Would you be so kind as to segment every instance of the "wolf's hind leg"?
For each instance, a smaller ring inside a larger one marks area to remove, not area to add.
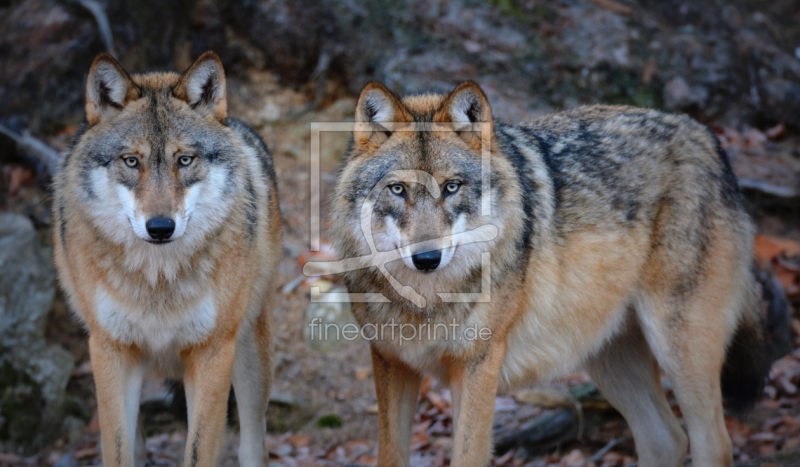
[[[718,298],[725,294],[698,292],[676,303],[675,297],[668,294],[649,296],[640,314],[644,333],[655,355],[671,382],[689,434],[692,465],[698,467],[722,467],[732,465],[732,447],[724,421],[720,376],[725,357],[728,329],[726,304]]]
[[[264,443],[266,432],[266,415],[272,378],[272,355],[268,314],[264,312],[254,324],[243,323],[238,339],[233,371],[233,384],[237,402],[240,428],[239,464],[245,467],[260,467],[264,465]]]
[[[142,418],[141,413],[138,418],[135,443],[134,450],[134,465],[138,467],[144,467],[146,464],[146,447],[144,437],[144,431]]]
[[[622,414],[632,429],[640,467],[674,467],[682,464],[688,445],[688,439],[672,412],[660,383],[660,373],[656,362],[645,340],[635,316],[631,312],[625,329],[610,342],[597,354],[590,358],[586,365],[588,371],[606,399]]]

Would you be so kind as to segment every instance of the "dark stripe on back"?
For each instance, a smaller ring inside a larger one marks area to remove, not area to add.
[[[523,221],[523,232],[521,236],[518,240],[518,245],[522,252],[520,259],[521,263],[527,263],[530,256],[530,252],[534,228],[533,223],[534,222],[535,184],[529,175],[533,172],[530,166],[530,161],[523,155],[517,146],[516,138],[511,134],[507,132],[507,128],[499,124],[495,124],[495,134],[498,140],[501,151],[509,160],[513,165],[518,178],[521,192],[521,199],[523,211],[525,218]]]
[[[259,134],[253,129],[244,123],[238,120],[229,118],[225,120],[224,124],[241,135],[246,143],[257,151],[262,172],[267,179],[275,185],[277,178],[272,157],[266,144]]]
[[[565,183],[563,179],[560,175],[560,164],[553,156],[550,141],[535,133],[531,128],[525,127],[516,127],[522,132],[533,140],[537,145],[549,177],[553,185],[554,207],[554,211],[557,213],[561,202],[561,194]]]
[[[257,197],[252,180],[251,174],[247,172],[246,177],[245,186],[247,194],[247,198],[245,206],[247,222],[248,222],[248,235],[251,242],[255,239],[258,225]]]
[[[722,147],[721,142],[711,128],[706,129],[714,142],[715,150],[719,157],[722,167],[722,173],[720,177],[722,199],[726,206],[740,208],[743,206],[743,197],[738,182],[737,178],[733,171],[728,154]]]

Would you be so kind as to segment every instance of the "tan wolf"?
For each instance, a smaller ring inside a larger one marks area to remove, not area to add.
[[[226,83],[222,64],[215,54],[207,51],[184,74],[168,73],[129,74],[108,54],[97,56],[90,70],[86,90],[86,122],[64,157],[54,185],[54,229],[55,259],[60,281],[73,309],[89,331],[89,346],[97,394],[103,461],[106,466],[144,465],[144,446],[137,420],[142,377],[151,374],[184,381],[190,417],[184,463],[193,466],[215,466],[224,440],[227,402],[232,381],[238,404],[241,430],[240,463],[247,466],[263,466],[265,423],[272,369],[270,305],[280,252],[281,229],[275,175],[270,154],[260,137],[243,123],[227,118]]]
[[[425,93],[399,97],[376,81],[365,86],[357,103],[354,141],[339,175],[332,211],[334,244],[344,259],[397,252],[386,264],[365,263],[345,273],[350,294],[381,294],[385,299],[354,302],[354,312],[371,344],[379,413],[379,466],[408,466],[411,428],[422,375],[431,374],[451,385],[455,426],[452,466],[484,467],[492,453],[491,431],[495,393],[500,389],[551,379],[584,365],[609,401],[622,413],[632,428],[641,466],[681,466],[689,444],[694,466],[715,467],[732,464],[731,444],[723,418],[723,394],[733,409],[751,405],[760,395],[769,363],[753,270],[753,228],[727,158],[713,133],[688,117],[629,107],[593,106],[554,114],[514,126],[493,121],[489,103],[479,85],[466,81],[449,93]],[[659,365],[671,380],[688,429],[688,437],[674,416],[660,385]],[[785,326],[787,310],[775,310]]]

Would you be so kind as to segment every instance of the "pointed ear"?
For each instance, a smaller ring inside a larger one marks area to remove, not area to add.
[[[372,146],[377,147],[388,139],[394,129],[391,123],[400,122],[411,122],[413,119],[399,98],[382,84],[376,81],[372,81],[363,88],[357,103],[355,115],[355,142],[357,146],[362,147]]]
[[[91,126],[103,119],[109,118],[119,113],[127,103],[139,97],[139,88],[135,84],[130,76],[110,54],[102,53],[96,57],[90,69],[86,87],[86,109],[87,121]]]
[[[492,117],[490,105],[483,90],[474,81],[465,81],[455,88],[444,100],[440,108],[434,116],[434,121],[441,123],[451,123],[455,131],[470,144],[480,144],[481,133],[484,128],[483,124],[489,124],[489,130],[492,130]]]
[[[225,119],[227,115],[226,84],[223,66],[218,56],[213,51],[207,51],[198,58],[180,78],[173,91],[175,97],[185,101],[196,111],[207,117],[212,117],[221,121]]]

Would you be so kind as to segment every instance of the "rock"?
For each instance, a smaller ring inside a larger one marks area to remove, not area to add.
[[[346,296],[346,290],[343,286],[333,288],[333,284],[327,281],[322,280],[315,282],[314,287],[319,287],[318,291],[312,290],[312,301],[306,311],[306,323],[304,334],[307,348],[313,351],[326,352],[341,348],[361,340],[361,331],[352,313],[351,303],[343,299],[338,299],[332,294],[336,294],[340,297]]]
[[[686,110],[699,108],[704,104],[708,97],[708,92],[701,86],[690,86],[682,76],[676,76],[666,83],[664,90],[664,103],[667,108],[673,110]]]
[[[786,122],[800,128],[800,82],[787,80],[779,78],[771,78],[764,81],[761,88],[763,98],[768,107],[772,109],[773,117],[778,120]]]
[[[4,51],[0,56],[0,111],[0,119],[9,121],[13,124],[16,118],[24,119],[15,130],[31,129],[36,133],[63,125],[65,117],[77,124],[82,106],[85,77],[94,55],[102,51],[90,14],[82,15],[82,10],[76,3],[62,2],[54,0],[28,0],[30,1],[5,3],[0,9],[0,50]]]
[[[787,467],[800,467],[800,449],[793,449],[770,456],[762,456],[747,462],[737,463],[734,467],[765,467],[773,465]]]
[[[247,76],[254,69],[275,72],[281,86],[313,94],[315,103],[326,101],[321,94],[356,93],[367,81],[377,78],[399,92],[448,87],[470,78],[484,86],[498,116],[512,122],[551,109],[594,103],[629,104],[686,111],[702,120],[753,125],[764,120],[800,126],[796,103],[800,100],[800,62],[796,57],[796,32],[776,39],[773,32],[794,30],[785,24],[789,7],[764,3],[755,15],[748,0],[629,2],[632,15],[586,2],[526,3],[413,0],[375,2],[368,0],[337,0],[329,2],[274,0],[226,2],[219,0],[186,0],[165,6],[155,0],[104,2],[118,59],[131,71],[186,67],[201,52],[211,48],[220,54],[231,78]],[[0,56],[0,118],[16,131],[29,129],[35,137],[58,129],[81,118],[84,78],[93,56],[105,49],[96,20],[77,2],[31,0],[0,4],[0,46],[10,52]],[[286,102],[277,101],[260,109],[263,123],[284,117]],[[30,102],[39,103],[32,113]]]
[[[41,246],[31,221],[20,215],[5,213],[0,215],[0,452],[32,453],[50,442],[62,431],[64,395],[74,364],[73,357],[65,350],[46,341],[44,336],[47,316],[52,306],[55,290],[55,275],[49,249]]]

